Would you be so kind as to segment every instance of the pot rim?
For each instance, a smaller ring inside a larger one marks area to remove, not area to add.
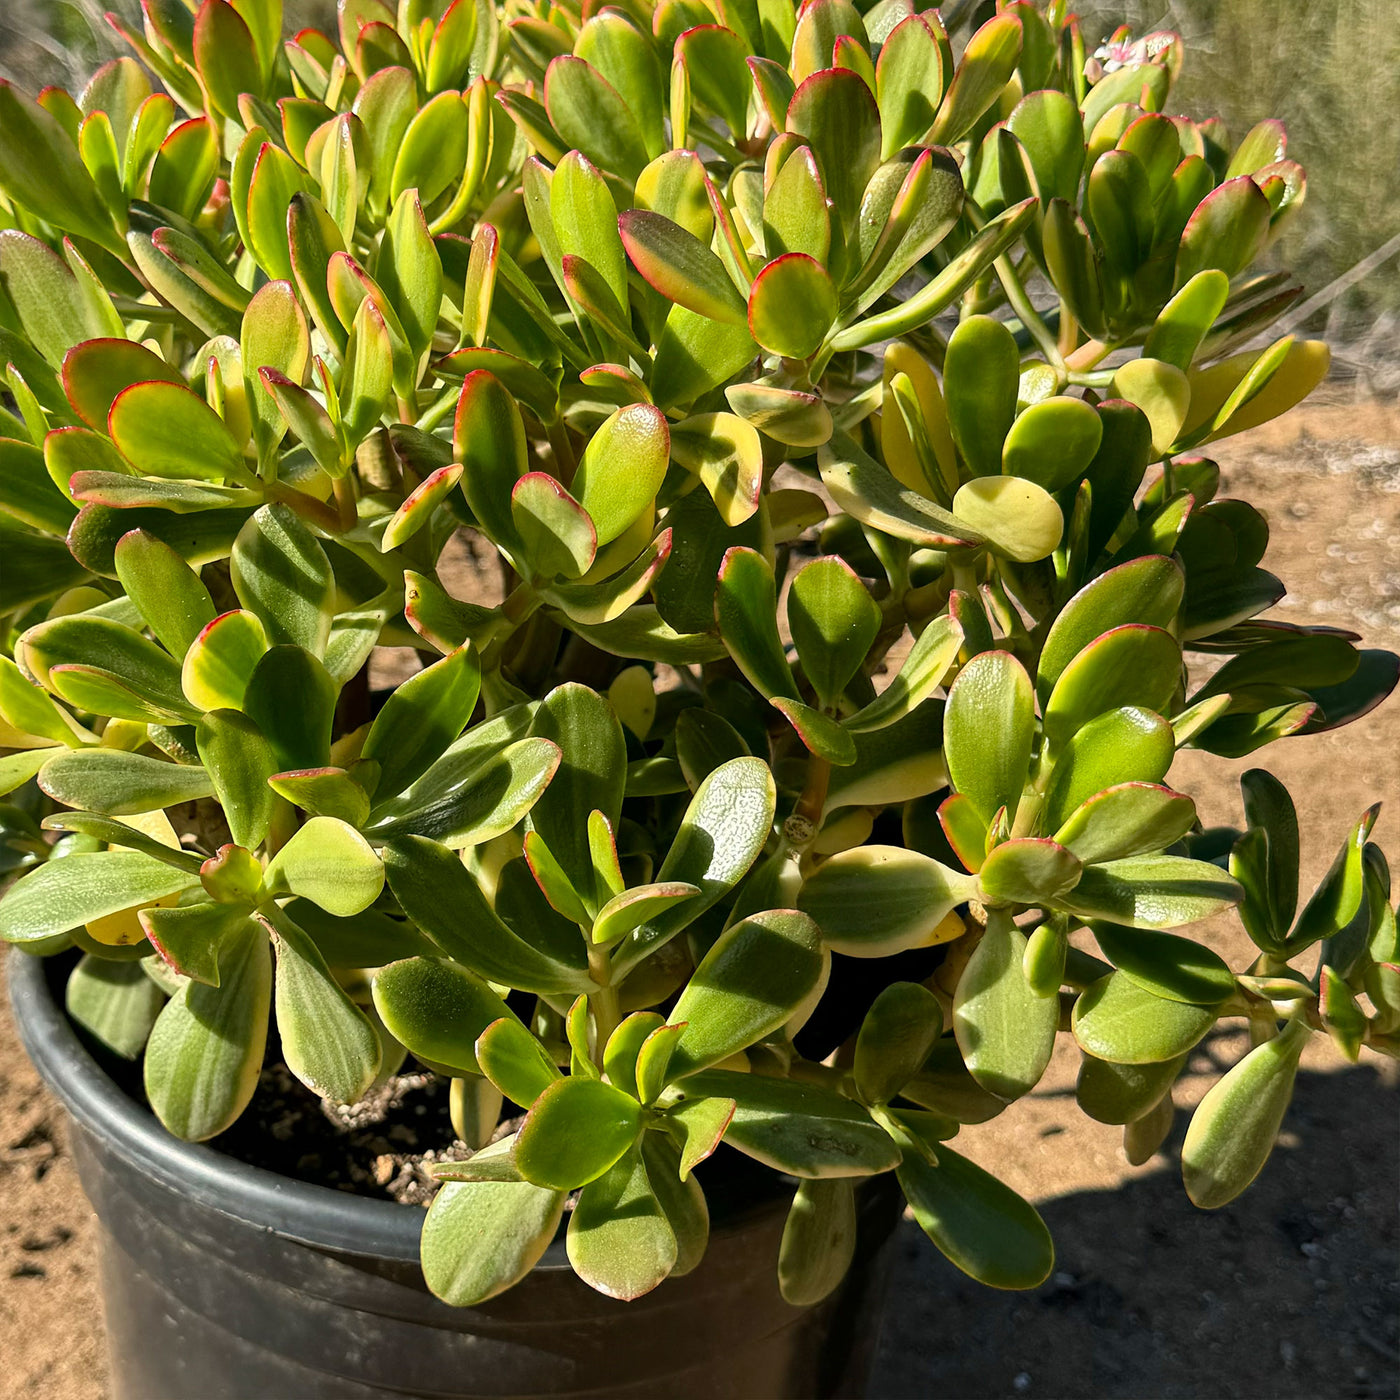
[[[161,1185],[208,1210],[302,1244],[343,1254],[418,1263],[420,1235],[426,1212],[422,1207],[379,1200],[293,1179],[241,1161],[204,1144],[178,1140],[113,1081],[82,1042],[50,988],[45,968],[47,960],[14,948],[7,961],[10,1000],[21,1042],[42,1078],[77,1123],[132,1168],[156,1179]],[[551,1270],[569,1266],[542,1261],[535,1267]]]

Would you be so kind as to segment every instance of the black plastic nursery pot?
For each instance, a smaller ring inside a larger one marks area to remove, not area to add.
[[[815,1397],[861,1395],[873,1356],[900,1199],[890,1177],[877,1178],[862,1193],[857,1255],[843,1286],[817,1306],[801,1310],[782,1301],[776,1283],[776,1261],[788,1196],[728,1201],[714,1193],[710,1246],[700,1267],[631,1304],[599,1296],[572,1274],[559,1237],[529,1277],[503,1296],[469,1310],[449,1307],[427,1292],[416,1260],[423,1210],[293,1180],[173,1137],[103,1069],[61,1009],[54,964],[16,952],[7,961],[12,1003],[25,1050],[72,1118],[72,1144],[83,1187],[99,1220],[102,1287],[115,1400],[351,1400],[384,1396],[463,1397]]]

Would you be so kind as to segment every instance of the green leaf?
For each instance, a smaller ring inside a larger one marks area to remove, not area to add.
[[[525,435],[516,402],[494,375],[482,369],[466,375],[455,415],[453,456],[463,464],[462,491],[475,517],[491,539],[508,547],[519,546],[510,511],[511,492],[517,480],[527,472]]]
[[[633,1147],[641,1127],[640,1106],[630,1095],[596,1078],[565,1078],[550,1084],[535,1101],[516,1139],[515,1160],[523,1176],[537,1185],[568,1191],[600,1178]]]
[[[1189,371],[1202,342],[1224,308],[1229,294],[1229,279],[1225,272],[1212,268],[1197,273],[1187,280],[1161,311],[1149,332],[1143,348],[1144,357],[1169,364],[1184,372]]]
[[[1213,864],[1176,856],[1142,855],[1088,867],[1072,892],[1059,896],[1058,905],[1083,918],[1100,918],[1141,928],[1173,927],[1206,918],[1239,901],[1242,894],[1239,884]]]
[[[932,620],[917,638],[896,675],[877,698],[843,723],[848,731],[858,734],[882,729],[905,717],[932,695],[955,660],[963,641],[963,628],[950,616],[943,615]]]
[[[856,1089],[866,1103],[883,1104],[891,1100],[922,1067],[943,1029],[943,1017],[937,998],[925,986],[910,982],[891,982],[874,1001],[861,1024],[855,1046],[853,1068]]]
[[[256,849],[267,836],[275,805],[274,793],[268,784],[278,765],[275,750],[254,721],[235,710],[217,710],[201,716],[196,728],[196,745],[236,844],[248,850]]]
[[[144,1059],[144,1088],[153,1111],[169,1132],[187,1141],[204,1141],[226,1130],[240,1115],[255,1093],[263,1063],[272,991],[272,962],[266,941],[258,925],[249,920],[222,945],[219,958],[220,986],[190,980],[180,987],[161,1012],[147,1042]]]
[[[474,647],[468,643],[398,685],[376,717],[361,751],[362,758],[380,763],[379,792],[387,795],[402,792],[440,757],[466,726],[477,701],[480,685],[480,666]]]
[[[58,119],[6,81],[0,83],[0,186],[11,200],[53,226],[89,239],[120,258],[125,255],[124,245],[114,230],[111,215],[73,144]]]
[[[584,509],[555,478],[544,472],[531,472],[518,479],[511,493],[511,512],[516,534],[522,545],[521,564],[533,575],[546,580],[559,577],[578,578],[592,566],[597,550],[597,538],[593,523]]]
[[[633,185],[649,158],[644,138],[622,97],[587,61],[565,54],[552,60],[546,72],[543,95],[550,122],[566,146],[576,148],[595,164]]]
[[[331,817],[313,817],[297,830],[267,866],[263,885],[270,894],[290,893],[310,900],[333,915],[346,918],[364,911],[378,898],[384,883],[384,867],[363,836],[346,823]]]
[[[201,631],[214,620],[215,610],[209,594],[197,574],[170,546],[144,530],[133,530],[118,542],[114,557],[118,579],[159,642],[177,659],[184,655]]]
[[[1007,127],[1024,148],[1034,173],[1037,191],[1043,203],[1055,198],[1076,201],[1085,158],[1085,134],[1080,113],[1073,99],[1056,90],[1031,91],[1019,102],[1007,121]]]
[[[491,743],[475,744],[460,756],[469,761],[458,765],[455,744],[442,761],[443,773],[439,780],[437,764],[416,783],[399,796],[375,808],[369,830],[378,842],[405,835],[428,836],[455,850],[482,844],[510,830],[530,811],[560,765],[559,747],[547,739],[527,738],[499,747]],[[468,731],[467,740],[473,740],[484,726]]]
[[[1021,904],[1044,904],[1074,887],[1082,874],[1082,865],[1072,852],[1053,841],[1042,838],[1017,838],[1000,842],[988,852],[979,869],[979,884],[984,901],[994,905]]]
[[[0,237],[0,281],[17,315],[26,336],[48,363],[58,369],[68,349],[90,337],[120,333],[121,323],[110,310],[110,301],[98,286],[99,301],[87,295],[91,272],[81,281],[59,255],[35,237],[15,229],[7,229]]]
[[[1192,398],[1192,388],[1185,373],[1173,364],[1148,358],[1139,358],[1128,362],[1115,373],[1112,385],[1113,395],[1134,404],[1142,411],[1150,424],[1152,453],[1160,457],[1175,441],[1186,420]]]
[[[654,1028],[642,1043],[637,1053],[635,1067],[637,1096],[643,1104],[651,1104],[660,1096],[666,1085],[670,1060],[678,1039],[685,1027],[678,1024],[664,1024]],[[682,1177],[688,1168],[682,1167]]]
[[[847,562],[833,555],[808,562],[794,577],[787,603],[788,621],[803,670],[816,691],[822,705],[834,709],[844,689],[863,664],[881,626],[881,610]]]
[[[593,858],[588,836],[589,815],[597,809],[614,827],[620,816],[626,774],[626,749],[622,728],[611,706],[603,697],[581,685],[571,683],[554,689],[540,704],[532,725],[531,735],[556,742],[563,757],[549,785],[530,811],[530,826],[544,842],[575,890],[590,904],[594,898]]]
[[[315,1092],[337,1103],[357,1103],[378,1075],[382,1045],[373,1024],[335,980],[314,942],[281,910],[269,905],[267,913],[257,916],[270,935],[276,955],[275,1010],[283,1054],[289,1071]]]
[[[80,732],[73,720],[38,686],[32,683],[8,656],[0,659],[0,718],[19,732],[50,740],[57,745],[74,746],[80,741]]]
[[[671,455],[676,462],[700,477],[725,524],[735,528],[750,519],[758,508],[763,476],[762,444],[756,429],[742,419],[726,413],[708,413],[688,417],[671,428]]]
[[[307,324],[290,282],[270,282],[261,287],[244,310],[240,344],[246,398],[253,412],[255,440],[260,461],[280,443],[287,426],[277,402],[261,374],[266,368],[299,385],[308,367],[311,346]]]
[[[844,434],[836,434],[831,442],[819,448],[818,457],[822,480],[838,506],[864,524],[914,544],[930,548],[969,547],[982,543],[982,537],[967,523],[954,518],[951,513],[902,484],[889,471]]]
[[[202,711],[221,709],[241,709],[251,676],[269,646],[266,632],[256,613],[235,610],[218,616],[201,630],[185,652],[181,675],[183,691],[190,704]]]
[[[64,536],[77,512],[73,503],[47,471],[43,452],[32,444],[0,438],[0,510],[24,524],[51,535]]]
[[[1142,1065],[1122,1065],[1084,1055],[1076,1086],[1077,1101],[1086,1114],[1097,1121],[1115,1125],[1123,1125],[1143,1118],[1165,1099],[1186,1062],[1185,1054],[1161,1063]]]
[[[1155,996],[1202,1006],[1220,1005],[1235,993],[1235,980],[1227,964],[1210,949],[1187,938],[1145,930],[1129,930],[1116,925],[1097,923],[1092,929],[1103,953],[1118,970],[1138,985]]]
[[[1007,915],[999,914],[989,918],[987,929],[959,979],[953,1005],[953,1028],[968,1071],[983,1088],[1008,1101],[1021,1097],[1040,1081],[1053,1052],[1059,1016],[1058,999],[1039,995],[1029,986],[1023,966],[1027,940]]]
[[[942,49],[929,22],[921,14],[910,14],[896,25],[882,44],[876,66],[877,90],[882,136],[882,158],[888,160],[904,147],[920,142],[932,126],[950,75],[944,72]]]
[[[596,990],[588,974],[586,952],[581,939],[566,962],[557,947],[544,948],[521,937],[496,914],[459,858],[446,847],[421,837],[411,836],[394,839],[384,847],[384,865],[390,889],[407,915],[448,955],[482,977],[513,988],[545,994],[574,994]]]
[[[640,925],[654,918],[679,903],[693,898],[701,892],[697,886],[681,882],[644,884],[622,892],[605,903],[593,921],[592,936],[594,944],[605,946],[615,943]]]
[[[770,259],[792,252],[806,254],[825,267],[830,251],[832,233],[830,208],[815,156],[809,147],[791,147],[789,138],[771,148],[770,169],[782,153],[782,164],[767,183],[763,198],[762,229],[766,254]]]
[[[979,652],[966,664],[951,688],[944,718],[945,757],[953,787],[973,801],[983,820],[989,823],[998,809],[1006,807],[1008,819],[1013,819],[1027,778],[1034,727],[1034,692],[1022,665],[1008,651]]]
[[[65,1008],[69,1016],[109,1049],[126,1060],[134,1060],[140,1055],[166,997],[148,976],[141,962],[118,962],[86,954],[70,974],[65,989]]]
[[[664,1122],[682,1147],[679,1168],[680,1179],[685,1180],[699,1163],[710,1157],[719,1145],[734,1115],[736,1106],[733,1099],[721,1097],[686,1098],[668,1109]],[[666,1032],[678,1033],[681,1027],[665,1027]]]
[[[795,697],[796,690],[777,629],[776,585],[771,567],[759,552],[745,547],[733,547],[725,554],[718,576],[714,608],[719,633],[736,664],[764,698]]]
[[[697,790],[655,878],[658,883],[684,883],[698,886],[700,895],[673,906],[636,929],[615,948],[612,961],[614,982],[620,981],[639,961],[655,952],[729,892],[748,871],[770,835],[776,804],[776,787],[767,765],[757,758],[741,757],[728,761],[710,773]]]
[[[138,918],[148,939],[161,957],[176,973],[215,988],[224,980],[221,965],[228,949],[237,950],[239,938],[248,932],[250,915],[244,906],[210,902],[169,907],[153,906],[142,910]]]
[[[122,391],[145,381],[163,381],[175,386],[184,386],[177,370],[155,353],[143,346],[124,339],[100,338],[75,346],[65,357],[62,374],[64,390],[75,411],[91,427],[106,434],[111,408]]]
[[[319,657],[324,654],[333,616],[335,583],[327,557],[319,542],[288,507],[274,504],[259,508],[239,533],[230,558],[231,579],[241,605],[261,618],[272,646],[295,644]]]
[[[1162,785],[1132,782],[1117,784],[1084,801],[1054,834],[1054,840],[1074,853],[1085,866],[1164,850],[1183,837],[1194,824],[1196,812],[1193,800]]]
[[[650,384],[655,401],[664,408],[685,407],[728,379],[752,360],[759,353],[747,326],[713,320],[681,305],[671,307],[657,344]]]
[[[418,191],[407,188],[399,195],[387,222],[375,268],[378,281],[393,307],[404,330],[414,358],[420,361],[430,348],[437,325],[443,290],[443,273],[440,259],[424,219]]]
[[[860,74],[848,69],[832,68],[817,72],[800,82],[787,111],[787,130],[803,138],[814,152],[826,191],[842,220],[848,240],[854,233],[862,197],[881,159],[880,114],[871,88]]]
[[[665,417],[654,405],[637,403],[617,410],[590,437],[573,482],[573,491],[595,525],[599,547],[621,536],[651,505],[665,475],[670,449],[670,437]]]
[[[1153,995],[1124,973],[1114,972],[1093,983],[1076,1001],[1071,1022],[1074,1035],[1082,1050],[1100,1059],[1122,1064],[1151,1064],[1171,1060],[1192,1048],[1214,1025],[1218,1014],[1216,1006],[1202,1006]]]
[[[663,1016],[658,1012],[644,1011],[634,1013],[624,1018],[607,1039],[603,1054],[602,1067],[606,1080],[634,1098],[639,1098],[636,1076],[636,1064],[641,1047],[653,1032],[665,1024]]]
[[[995,475],[1002,470],[1003,444],[1015,418],[1020,367],[1015,339],[1004,323],[980,314],[962,321],[949,339],[944,372],[944,388],[950,428],[958,450],[974,477]]]
[[[1019,1195],[966,1158],[940,1144],[936,1167],[915,1152],[907,1152],[896,1174],[917,1221],[935,1244],[958,1268],[986,1286],[1007,1289],[1035,1288],[1049,1276],[1055,1259],[1051,1236],[1038,1212]]]
[[[76,853],[47,863],[19,879],[0,902],[0,938],[13,943],[35,942],[128,909],[163,899],[198,884],[197,876],[136,851]]]
[[[476,1063],[504,1095],[528,1110],[543,1091],[562,1076],[537,1038],[508,1012],[488,1026],[477,1037],[475,1048]]]
[[[1247,828],[1261,828],[1268,838],[1265,853],[1265,889],[1273,931],[1281,938],[1292,923],[1297,907],[1300,842],[1297,813],[1292,799],[1283,783],[1266,770],[1250,769],[1241,775],[1240,782]]]
[[[1112,629],[1081,649],[1060,674],[1051,691],[1044,713],[1045,734],[1052,742],[1062,742],[1100,714],[1117,708],[1132,707],[1165,713],[1180,681],[1181,665],[1180,644],[1167,630],[1132,622]]]
[[[477,1055],[476,1041],[500,1020],[524,1030],[501,998],[482,979],[458,963],[434,957],[412,957],[380,968],[373,981],[374,1007],[392,1035],[412,1053],[429,1063],[443,1066],[455,1074],[487,1072]]]
[[[946,150],[913,148],[901,151],[878,170],[868,186],[862,202],[858,234],[863,266],[845,294],[847,301],[853,295],[856,310],[864,310],[901,281],[952,230],[963,210],[965,190],[956,160]],[[907,331],[953,299],[971,269],[985,266],[979,260],[1000,242],[1003,230],[994,227],[988,239],[977,238],[917,295],[919,319],[902,326]],[[857,338],[860,344],[870,344],[864,322],[841,336]],[[876,324],[890,325],[881,318],[890,314],[907,323],[900,306],[871,319]]]
[[[643,1134],[640,1146],[650,1185],[660,1204],[676,1240],[677,1258],[669,1277],[679,1277],[692,1271],[702,1261],[708,1244],[710,1229],[709,1211],[704,1193],[698,1180],[680,1175],[681,1150],[671,1138],[661,1133]]]
[[[747,126],[747,111],[750,82],[745,65],[750,49],[734,28],[712,23],[702,23],[686,29],[675,41],[674,53],[688,76],[690,88],[697,102],[716,114],[735,137],[742,136]],[[730,8],[725,6],[724,15],[730,15]]]
[[[670,1058],[669,1075],[673,1079],[704,1069],[740,1051],[784,1024],[817,986],[823,967],[820,931],[812,919],[791,909],[757,914],[734,925],[721,935],[692,975],[669,1019],[672,1024],[687,1023]]]
[[[1200,271],[1215,267],[1231,278],[1246,269],[1261,252],[1267,237],[1272,212],[1269,202],[1253,179],[1243,175],[1225,181],[1204,198],[1192,214],[1183,231],[1177,251],[1175,284],[1179,289]]]
[[[624,1154],[608,1171],[584,1190],[568,1224],[567,1247],[570,1264],[587,1285],[608,1296],[630,1301],[654,1289],[675,1267],[678,1255],[676,1236],[650,1182],[639,1145]]]
[[[1355,917],[1361,906],[1364,887],[1363,851],[1379,810],[1377,805],[1364,813],[1349,833],[1328,871],[1305,906],[1285,944],[1289,956],[1294,956],[1320,939],[1332,937]]]
[[[811,393],[755,383],[739,383],[726,388],[725,395],[731,408],[748,423],[776,441],[790,446],[817,447],[828,441],[832,434],[831,412],[820,397]],[[675,437],[673,433],[673,452],[675,448]]]
[[[1306,1024],[1295,1020],[1275,1037],[1256,1047],[1209,1090],[1192,1116],[1182,1148],[1183,1177],[1188,1195],[1199,1209],[1216,1209],[1234,1199],[1256,1178],[1269,1157],[1291,1097],[1300,1056],[1310,1037]]]
[[[779,1286],[784,1300],[794,1306],[809,1306],[824,1299],[841,1283],[854,1256],[857,1237],[857,1219],[854,1185],[850,1178],[800,1181],[786,1220],[780,1248],[778,1268]]]
[[[40,785],[55,800],[73,808],[117,816],[148,812],[209,796],[215,791],[210,776],[202,767],[172,763],[141,754],[99,747],[59,752],[45,764]]]
[[[996,99],[1013,74],[1021,54],[1022,28],[1020,16],[1009,12],[995,16],[975,31],[969,39],[941,104],[930,137],[937,144],[950,145],[968,132]]]
[[[246,478],[241,451],[217,414],[202,399],[180,385],[157,379],[131,385],[114,396],[107,425],[115,445],[139,473],[165,478],[219,481]]]
[[[297,922],[313,939],[332,968],[368,969],[381,967],[397,960],[436,953],[435,945],[412,924],[373,910],[345,919],[330,915],[309,901],[301,900],[289,906]]]
[[[929,700],[892,725],[870,733],[856,735],[857,760],[853,765],[833,772],[824,809],[825,814],[842,807],[891,805],[924,796],[947,786],[947,773],[941,752],[943,704]]]
[[[447,1182],[438,1191],[424,1220],[421,1248],[424,1278],[433,1294],[455,1307],[475,1306],[509,1289],[530,1273],[554,1238],[562,1217],[566,1193],[543,1189],[526,1182],[486,1181]]]
[[[1161,783],[1176,752],[1171,724],[1161,716],[1147,710],[1125,707],[1098,716],[1069,737],[1055,762],[1049,781],[1043,812],[1044,829],[1059,831],[1079,806],[1101,792],[1124,782]]]
[[[198,877],[202,860],[200,856],[179,848],[168,846],[145,832],[113,818],[89,812],[61,812],[44,818],[41,829],[48,831],[78,832],[110,844],[137,850]]]
[[[147,187],[147,196],[151,203],[189,220],[194,219],[206,201],[219,167],[219,154],[212,123],[204,116],[180,123],[168,133],[158,149],[151,164]]]
[[[343,363],[340,390],[340,426],[348,448],[356,446],[379,424],[387,406],[394,378],[394,340],[381,304],[372,295],[365,295],[355,310]],[[337,266],[335,254],[331,264],[332,272]]]
[[[701,316],[739,326],[746,325],[746,303],[716,255],[692,233],[662,214],[639,208],[626,211],[619,218],[619,230],[626,253],[645,281],[667,299]]]
[[[899,1149],[863,1107],[829,1089],[798,1081],[723,1070],[708,1070],[687,1079],[683,1087],[689,1103],[696,1098],[732,1100],[735,1104],[734,1116],[724,1136],[724,1142],[776,1170],[805,1179],[863,1176],[889,1170],[899,1161]]]
[[[1110,569],[1091,581],[1068,601],[1051,626],[1038,664],[1037,687],[1043,702],[1067,666],[1087,646],[1116,627],[1132,623],[1168,629],[1179,611],[1184,591],[1184,574],[1179,564],[1161,555],[1144,555]]]
[[[1051,492],[1058,491],[1078,480],[1088,469],[1100,445],[1104,428],[1097,411],[1083,400],[1064,396],[1053,396],[1030,406],[1012,423],[1002,446],[1002,469],[1005,474],[1032,481]]]
[[[1048,556],[1060,542],[1064,529],[1064,520],[1059,506],[1043,487],[1018,477],[995,476],[978,478],[963,484],[953,498],[953,514],[963,534],[985,541],[990,552],[1021,563],[1035,562]]]
[[[748,327],[755,341],[769,352],[792,360],[806,360],[818,351],[836,316],[837,292],[827,270],[805,252],[786,253],[768,263],[755,278],[748,297]]]
[[[823,942],[835,951],[855,957],[877,957],[942,941],[950,934],[940,926],[957,905],[976,895],[976,880],[915,851],[883,845],[866,845],[832,856],[804,882],[797,905],[819,923]]]
[[[276,761],[275,772],[327,766],[329,759],[331,732],[338,689],[317,657],[298,645],[273,646],[255,665],[243,697],[243,710],[272,745]]]

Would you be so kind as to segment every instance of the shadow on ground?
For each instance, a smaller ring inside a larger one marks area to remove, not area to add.
[[[1393,1397],[1400,1393],[1400,1164],[1396,1102],[1373,1067],[1365,1066],[1339,1073],[1301,1075],[1280,1145],[1252,1190],[1224,1210],[1203,1213],[1191,1205],[1180,1183],[1179,1152],[1187,1115],[1180,1113],[1164,1159],[1110,1191],[1088,1191],[1047,1199],[1039,1204],[1057,1244],[1056,1273],[1041,1289],[1027,1294],[998,1293],[973,1284],[943,1259],[912,1222],[904,1221],[897,1239],[898,1258],[870,1394],[875,1397],[1057,1397],[1168,1400],[1173,1397],[1289,1397]]]

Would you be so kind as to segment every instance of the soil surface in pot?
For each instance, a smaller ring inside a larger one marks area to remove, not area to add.
[[[212,1141],[211,1146],[245,1162],[296,1179],[358,1194],[415,1205],[426,1205],[438,1187],[429,1169],[433,1162],[470,1155],[455,1139],[449,1118],[447,1081],[432,1073],[411,1068],[393,1076],[353,1107],[330,1105],[299,1082],[280,1061],[265,1065],[252,1103],[232,1128]]]

